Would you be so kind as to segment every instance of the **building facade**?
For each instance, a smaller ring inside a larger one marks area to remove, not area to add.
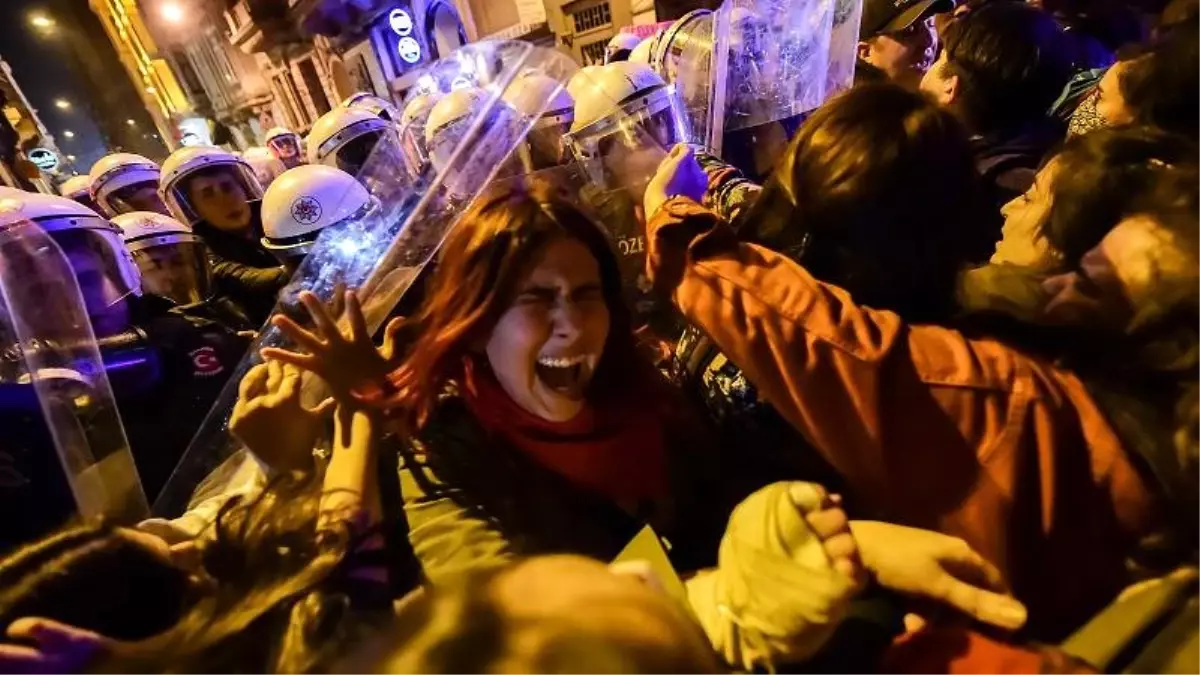
[[[571,54],[580,65],[590,65],[603,63],[605,50],[612,37],[625,26],[657,23],[658,17],[653,0],[544,0],[548,27],[557,37],[559,47]]]
[[[192,106],[163,52],[158,47],[146,25],[136,0],[89,0],[89,5],[100,21],[119,59],[163,141],[171,150],[179,145],[180,137],[179,122],[192,116]]]
[[[253,60],[269,95],[257,98],[250,109],[260,129],[266,130],[274,126],[283,126],[304,134],[316,119],[339,102],[342,89],[335,81],[330,61],[330,51],[324,42],[307,38],[299,32],[289,0],[237,0],[229,5],[225,13],[225,33],[231,44]]]
[[[234,47],[227,36],[225,12],[225,3],[219,0],[194,0],[179,10],[179,15],[170,18],[146,16],[151,31],[167,53],[167,58],[186,92],[196,116],[203,119],[209,133],[204,141],[233,150],[241,150],[261,144],[265,130],[259,122],[258,108],[270,104],[272,92],[254,57]]]
[[[447,55],[479,35],[468,13],[465,19],[462,5],[451,0],[299,0],[294,7],[294,15],[302,33],[324,48],[331,77],[342,95],[364,90],[399,102],[415,80],[415,73],[428,64]]]

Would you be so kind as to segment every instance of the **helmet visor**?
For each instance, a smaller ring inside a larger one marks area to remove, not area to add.
[[[272,150],[278,159],[283,160],[287,160],[300,157],[300,149],[299,138],[294,135],[282,135],[272,139],[267,142],[267,146]]]
[[[63,251],[75,275],[89,315],[94,318],[116,305],[135,292],[134,280],[121,266],[129,260],[120,256],[125,252],[124,244],[117,233],[96,229],[68,229],[50,232],[51,236]]]
[[[108,196],[108,202],[113,211],[118,214],[132,213],[138,211],[147,211],[167,215],[166,207],[158,192],[158,185],[151,181],[144,181],[125,186],[112,191]]]
[[[334,159],[337,168],[353,176],[358,176],[384,132],[380,129],[367,132],[348,141],[336,151]]]
[[[206,247],[201,242],[179,242],[140,249],[132,254],[141,274],[143,287],[145,291],[170,300],[177,305],[189,305],[206,300],[211,294],[211,276]]]
[[[526,172],[530,173],[566,165],[570,159],[570,152],[564,141],[564,136],[569,131],[570,121],[536,126],[530,131],[519,150],[521,154],[521,160]]]
[[[176,218],[192,226],[201,221],[205,221],[222,230],[237,231],[250,226],[252,219],[251,203],[262,199],[262,188],[252,169],[242,162],[231,162],[223,164],[209,165],[178,178],[165,192],[167,206]]]
[[[630,189],[640,194],[672,147],[687,140],[683,124],[675,106],[669,102],[664,105],[652,105],[632,113],[623,111],[595,123],[568,137],[569,146],[576,158],[587,166],[592,180],[606,189]]]

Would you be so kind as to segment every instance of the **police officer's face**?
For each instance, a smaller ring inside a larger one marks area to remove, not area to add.
[[[129,310],[123,293],[112,276],[113,271],[108,269],[99,255],[89,248],[79,247],[64,251],[75,274],[87,312],[97,338],[113,335],[127,328],[130,320]]]
[[[187,196],[192,207],[200,218],[220,230],[233,233],[242,233],[251,225],[251,214],[248,196],[241,181],[230,172],[225,171],[207,175],[202,175],[192,178],[187,187]]]
[[[203,300],[204,296],[202,273],[204,261],[201,252],[196,250],[195,245],[183,245],[175,244],[155,247],[136,252],[134,257],[142,276],[143,286],[146,291],[171,300],[177,304],[189,304]]]
[[[169,215],[168,211],[158,192],[156,184],[150,182],[131,186],[114,194],[112,201],[118,212],[123,213],[129,213],[137,211],[146,211]]]

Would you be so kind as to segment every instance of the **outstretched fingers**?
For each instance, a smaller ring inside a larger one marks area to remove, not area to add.
[[[326,343],[314,333],[302,327],[290,318],[283,315],[277,315],[271,319],[272,324],[302,347],[311,353],[318,353],[324,351],[326,347]]]

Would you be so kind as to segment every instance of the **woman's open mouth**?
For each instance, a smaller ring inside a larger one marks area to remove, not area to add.
[[[540,381],[547,387],[557,393],[573,398],[581,398],[591,375],[591,368],[587,354],[568,357],[556,357],[544,356],[539,358],[535,366],[535,373]]]

